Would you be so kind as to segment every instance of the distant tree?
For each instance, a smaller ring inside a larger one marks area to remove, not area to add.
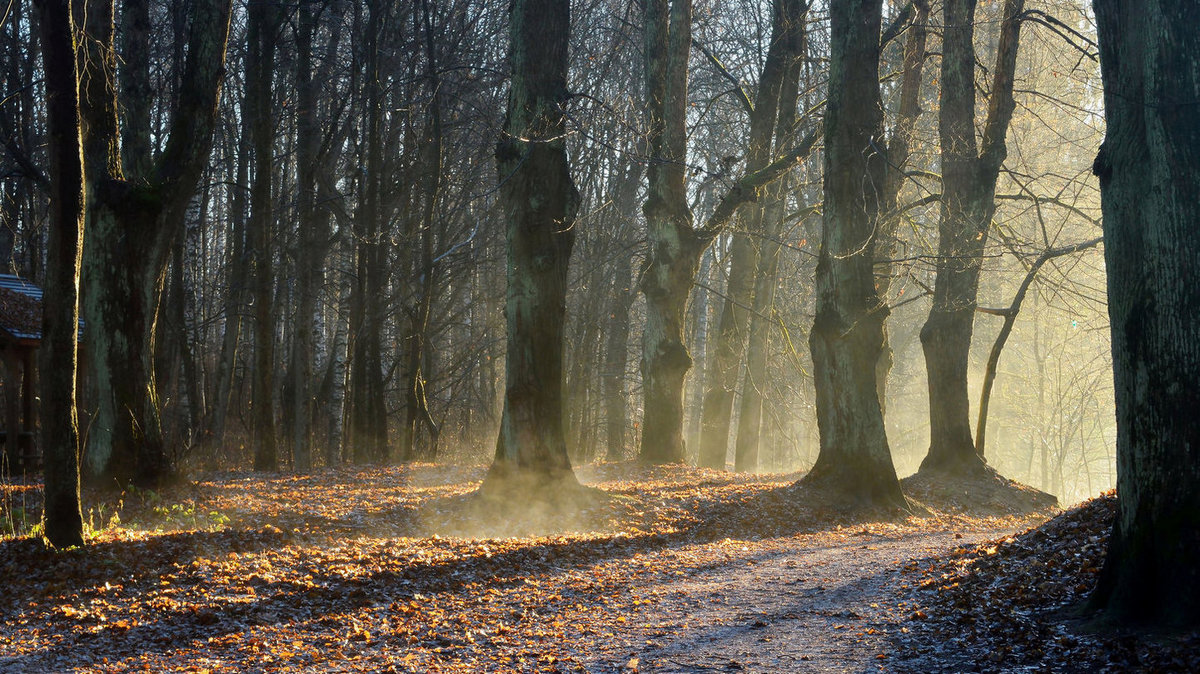
[[[1095,0],[1107,125],[1106,137],[1094,165],[1101,187],[1117,413],[1117,479],[1118,509],[1107,560],[1090,605],[1115,622],[1175,626],[1200,625],[1200,416],[1200,284],[1195,276],[1200,267],[1200,58],[1200,5],[1189,0]]]
[[[816,463],[804,481],[836,488],[857,501],[899,506],[905,505],[888,446],[876,385],[876,366],[884,346],[883,325],[889,311],[876,292],[873,267],[887,159],[882,142],[883,120],[878,73],[882,16],[880,0],[836,0],[831,3],[831,61],[825,127],[824,222],[816,274],[817,313],[809,339],[814,366],[820,449]]]
[[[45,477],[45,534],[55,548],[84,544],[80,497],[80,441],[77,419],[76,397],[79,285],[84,228],[84,199],[85,179],[82,152],[75,29],[69,0],[40,0],[39,6],[50,162],[51,208],[48,235],[48,263],[43,303],[43,337],[40,352],[40,388]]]
[[[768,188],[768,196],[762,206],[751,207],[760,224],[761,238],[756,263],[752,304],[746,327],[746,363],[734,451],[735,471],[757,471],[760,458],[760,443],[764,398],[763,392],[767,387],[767,354],[770,331],[776,327],[771,320],[777,283],[779,255],[789,182],[785,177]],[[775,127],[774,140],[777,153],[785,151],[784,144],[793,142],[796,135],[798,91],[804,55],[808,4],[794,0],[775,2],[772,47],[768,54],[755,112],[769,107],[772,112],[770,121]],[[778,102],[772,105],[764,101],[763,86],[772,80],[765,76],[773,55],[781,62],[777,67],[783,71],[775,93]]]
[[[319,11],[314,0],[300,0],[297,8],[295,77],[298,106],[296,114],[297,190],[297,243],[296,262],[298,298],[293,326],[295,331],[289,356],[289,373],[292,390],[292,425],[290,441],[296,472],[309,472],[313,465],[313,423],[315,391],[313,379],[314,327],[320,266],[324,256],[321,230],[325,228],[317,202],[317,177],[321,138],[318,120],[319,87],[314,78],[313,65],[314,38],[319,26]]]
[[[931,445],[920,469],[962,472],[983,471],[985,462],[972,441],[968,389],[968,365],[984,250],[996,205],[996,182],[1007,154],[1005,139],[1015,106],[1013,88],[1024,0],[1005,0],[987,113],[981,135],[975,130],[976,100],[974,29],[977,0],[945,0],[939,128],[941,146],[943,191],[941,199],[937,269],[932,308],[920,334],[927,367]]]
[[[749,311],[755,291],[759,241],[752,240],[753,236],[762,234],[764,223],[762,207],[750,207],[739,211],[746,230],[732,233],[729,278],[714,350],[712,380],[706,384],[703,400],[698,461],[699,466],[725,469],[736,383],[749,332]],[[769,164],[772,157],[772,139],[780,139],[780,117],[794,120],[797,97],[796,85],[799,75],[798,64],[803,42],[808,3],[798,0],[775,0],[772,4],[772,23],[770,43],[759,80],[753,106],[750,111],[750,133],[746,149],[746,171],[756,171]],[[747,469],[747,458],[738,461],[734,457],[739,470]]]
[[[494,461],[482,488],[485,493],[520,486],[541,488],[575,481],[567,451],[563,423],[563,344],[569,259],[576,235],[576,218],[580,197],[572,179],[566,151],[566,120],[563,108],[567,100],[568,37],[570,31],[569,0],[514,0],[510,14],[510,54],[511,80],[506,120],[495,150],[501,201],[507,226],[507,339],[506,394]]]
[[[928,21],[931,8],[927,0],[916,0],[911,4],[912,14],[901,53],[900,84],[895,121],[889,132],[888,156],[889,164],[895,169],[887,172],[881,209],[889,215],[882,222],[876,250],[876,267],[877,291],[884,302],[889,301],[893,276],[896,266],[893,261],[899,249],[898,231],[902,217],[898,212],[901,192],[907,181],[907,172],[912,169],[914,147],[918,145],[917,124],[922,112],[921,99],[924,67],[927,59]],[[885,344],[877,366],[877,384],[880,401],[886,412],[886,397],[888,381],[894,362],[894,353],[891,345],[888,324],[884,324]]]
[[[384,71],[381,61],[384,49],[385,27],[391,24],[390,4],[381,0],[370,0],[366,5],[367,13],[361,50],[363,73],[362,143],[365,156],[361,176],[361,197],[354,219],[355,264],[350,311],[349,395],[345,442],[355,462],[381,462],[388,458],[388,424],[383,376],[382,349],[384,322],[384,299],[387,277],[385,240],[388,235],[384,199],[385,169],[385,110]]]
[[[248,29],[247,96],[250,116],[249,123],[250,141],[253,158],[253,177],[250,187],[250,217],[248,229],[254,311],[254,356],[251,430],[255,470],[274,471],[279,467],[275,428],[276,420],[274,397],[275,343],[274,260],[273,205],[272,185],[274,181],[274,76],[280,17],[277,7],[270,2],[253,2],[248,7]]]

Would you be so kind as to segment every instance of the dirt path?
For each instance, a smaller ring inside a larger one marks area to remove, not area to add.
[[[732,547],[723,560],[704,566],[651,592],[655,599],[637,615],[637,630],[643,641],[626,640],[627,653],[606,652],[583,658],[590,672],[634,671],[672,673],[695,672],[867,672],[888,670],[888,636],[910,612],[903,607],[904,566],[963,545],[1006,535],[1011,530],[997,529],[960,534],[948,532],[906,532],[887,534],[833,532]]]

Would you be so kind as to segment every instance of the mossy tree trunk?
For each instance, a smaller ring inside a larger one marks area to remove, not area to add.
[[[577,484],[569,461],[564,431],[564,333],[569,259],[576,235],[576,214],[581,200],[570,173],[566,147],[566,119],[562,108],[567,102],[568,41],[570,29],[569,0],[513,0],[510,13],[510,63],[512,76],[506,119],[496,153],[501,202],[507,225],[507,350],[505,399],[495,457],[481,490],[486,494],[524,488],[543,490]]]
[[[1200,247],[1200,96],[1200,5],[1184,0],[1141,2],[1095,0],[1107,123],[1106,137],[1095,165],[1101,188],[1117,414],[1117,479],[1118,511],[1104,569],[1090,604],[1114,622],[1180,628],[1200,625],[1200,423],[1196,413],[1200,405]]]
[[[84,261],[85,296],[84,309],[98,407],[89,432],[88,468],[101,483],[156,485],[172,473],[162,439],[154,362],[157,314],[171,248],[182,230],[187,205],[193,196],[211,146],[228,33],[231,3],[226,0],[201,0],[192,6],[186,59],[164,149],[152,162],[130,148],[126,152],[130,165],[126,168],[121,149],[122,128],[117,109],[151,105],[150,100],[118,101],[113,1],[87,2],[81,93],[85,165],[89,177],[87,195],[87,237]],[[130,43],[122,57],[122,77],[140,78],[148,53]],[[150,134],[144,127],[125,130],[126,146]],[[125,125],[145,125],[150,115],[126,114]],[[128,2],[125,11],[140,12]]]
[[[643,209],[647,227],[648,251],[640,289],[647,300],[641,367],[644,398],[643,426],[639,454],[641,460],[651,463],[682,462],[685,456],[683,391],[686,374],[692,363],[684,338],[686,305],[702,251],[707,242],[696,235],[686,193],[688,60],[691,46],[691,0],[646,0],[644,12],[644,64],[646,76],[649,153],[652,158],[647,170],[648,190]]]
[[[879,143],[884,128],[878,78],[881,0],[839,0],[831,3],[831,59],[828,100],[825,119],[824,223],[816,273],[816,316],[810,337],[814,371],[820,447],[818,458],[804,482],[835,488],[856,502],[905,507],[905,503],[891,457],[877,393],[876,366],[883,344],[883,327],[888,311],[876,292],[873,268],[880,202],[887,162],[884,148]]]

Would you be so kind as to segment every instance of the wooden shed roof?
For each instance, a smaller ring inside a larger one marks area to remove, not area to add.
[[[27,342],[38,342],[42,336],[42,289],[33,283],[14,275],[0,274],[0,333],[12,339]]]

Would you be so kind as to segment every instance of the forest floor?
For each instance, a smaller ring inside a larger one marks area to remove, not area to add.
[[[27,533],[39,515],[40,485],[0,482],[0,672],[95,671],[703,672],[888,671],[1197,671],[1200,640],[1191,638],[1095,635],[1058,610],[1080,600],[1093,584],[1113,512],[1109,495],[1041,524],[1057,512],[1044,494],[1003,481],[962,483],[908,479],[905,490],[928,510],[920,516],[845,510],[827,495],[794,483],[799,475],[744,476],[676,466],[653,468],[624,463],[581,467],[579,477],[610,496],[570,513],[488,514],[470,497],[484,469],[435,465],[331,470],[308,476],[248,473],[209,474],[188,485],[153,493],[84,497],[92,535],[87,549],[55,552]]]

